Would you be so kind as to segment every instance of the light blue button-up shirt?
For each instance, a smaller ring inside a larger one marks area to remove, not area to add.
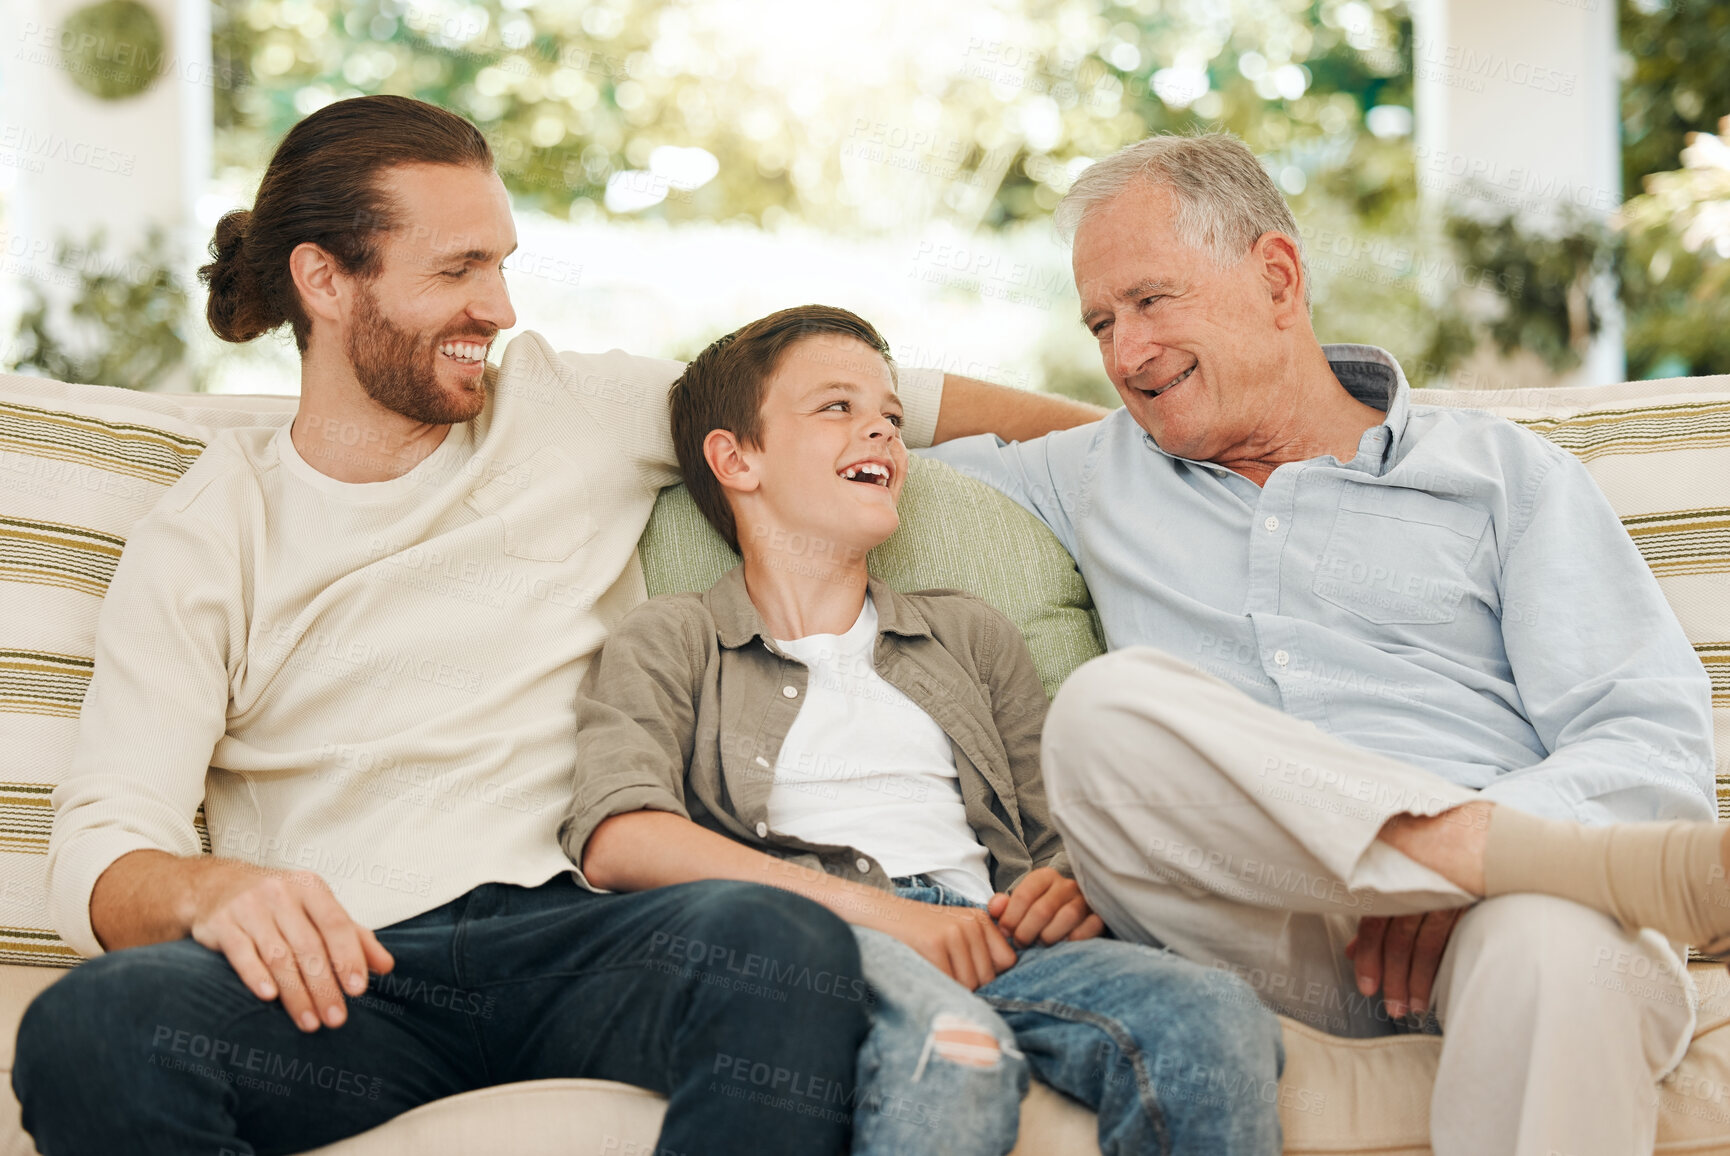
[[[1329,456],[1279,466],[1261,487],[1219,465],[1170,456],[1122,409],[1091,425],[1012,445],[985,434],[922,451],[1005,492],[1045,522],[1075,558],[1096,602],[1109,648],[1150,644],[1350,743],[1395,757],[1533,813],[1588,822],[1712,817],[1713,783],[1709,680],[1649,570],[1596,484],[1572,454],[1488,412],[1415,405],[1399,365],[1380,348],[1326,346],[1335,376],[1353,396],[1387,413],[1346,463]]]

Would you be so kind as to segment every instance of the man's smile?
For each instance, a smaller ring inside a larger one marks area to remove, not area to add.
[[[442,359],[451,362],[463,378],[479,379],[485,368],[487,352],[492,339],[459,338],[443,340],[436,348]]]
[[[440,343],[439,352],[445,356],[460,363],[484,362],[489,342],[466,340],[456,340]]]
[[[1138,388],[1138,391],[1152,398],[1157,398],[1190,377],[1199,365],[1199,360],[1164,384],[1150,389]]]

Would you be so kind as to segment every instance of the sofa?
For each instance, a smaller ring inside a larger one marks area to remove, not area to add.
[[[9,1075],[17,1024],[30,1000],[80,959],[48,926],[43,867],[51,821],[50,792],[68,762],[91,661],[96,612],[130,528],[223,428],[287,423],[296,403],[288,398],[148,394],[0,374],[0,854],[0,1070]],[[1489,408],[1577,453],[1604,489],[1668,595],[1712,678],[1721,818],[1730,799],[1723,761],[1730,749],[1730,378],[1695,378],[1576,389],[1483,393],[1420,392],[1414,403]],[[1004,497],[936,462],[918,461],[904,490],[902,529],[870,557],[873,573],[901,589],[960,586],[992,601],[1021,628],[1048,692],[1102,647],[1086,586],[1050,532]],[[652,1153],[664,1102],[651,1092],[603,1081],[572,1079],[505,1085],[432,1102],[363,1135],[317,1150],[323,1156],[441,1156],[507,1150],[522,1156]],[[1285,1019],[1286,1069],[1279,1085],[1259,1092],[1281,1111],[1288,1153],[1425,1156],[1438,1037],[1419,1034],[1357,1041],[1332,1038]],[[1730,980],[1722,965],[1690,964],[1702,1000],[1694,1040],[1681,1067],[1661,1085],[1658,1153],[1730,1153]],[[662,493],[638,550],[645,594],[702,588],[733,562],[726,547],[701,519],[681,486]],[[1017,1154],[1097,1154],[1092,1113],[1037,1082],[1024,1103]],[[8,1082],[0,1097],[0,1156],[34,1153]]]

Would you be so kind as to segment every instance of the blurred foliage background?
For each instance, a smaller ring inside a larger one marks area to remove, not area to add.
[[[1081,164],[1152,132],[1220,125],[1240,134],[1269,164],[1304,225],[1391,236],[1415,234],[1416,193],[1411,154],[1411,18],[1395,0],[1234,0],[1222,2],[1034,0],[1000,6],[995,23],[945,31],[943,6],[924,6],[925,33],[886,53],[843,42],[778,45],[775,3],[638,0],[526,7],[503,0],[403,4],[394,0],[249,0],[224,6],[217,34],[218,67],[233,64],[254,78],[248,89],[218,93],[218,163],[259,170],[270,142],[319,103],[355,92],[395,92],[436,102],[469,115],[489,134],[505,181],[520,203],[581,222],[633,204],[615,193],[662,180],[660,158],[699,148],[719,161],[716,179],[643,210],[673,221],[745,221],[771,228],[790,220],[853,235],[891,234],[911,220],[947,219],[959,235],[1043,223]],[[1337,277],[1317,266],[1318,322],[1326,333],[1397,333],[1396,352],[1415,365],[1426,360],[1433,328],[1415,285],[1380,284],[1354,265]],[[1048,341],[1033,374],[1037,384],[1112,402],[1089,343]]]
[[[1378,150],[1363,117],[1376,104],[1410,107],[1410,20],[1392,0],[1095,3],[1090,0],[1032,0],[1001,6],[993,35],[971,25],[959,55],[948,50],[958,38],[928,26],[931,53],[912,40],[890,53],[803,37],[796,54],[777,40],[781,2],[624,0],[527,6],[493,0],[240,0],[219,10],[218,60],[252,76],[251,86],[218,93],[219,158],[248,166],[299,117],[325,101],[358,92],[395,92],[439,103],[469,115],[489,133],[508,185],[529,204],[577,216],[597,208],[612,174],[645,169],[658,146],[699,146],[721,160],[720,179],[663,210],[673,219],[749,217],[769,224],[782,212],[835,228],[892,227],[906,207],[873,205],[854,158],[907,152],[906,166],[957,178],[945,209],[995,227],[1044,214],[1056,203],[1075,157],[1096,157],[1153,131],[1219,122],[1300,168],[1362,174],[1338,189],[1368,208],[1412,185],[1398,146]],[[930,26],[947,19],[940,6],[925,7]]]
[[[1369,340],[1393,349],[1416,384],[1440,380],[1482,345],[1534,354],[1556,373],[1572,367],[1609,308],[1593,284],[1620,288],[1631,377],[1729,371],[1730,137],[1713,134],[1730,101],[1730,5],[1689,0],[1621,0],[1625,209],[1607,226],[1575,219],[1537,235],[1515,219],[1456,219],[1426,230],[1420,220],[1412,140],[1412,19],[1400,0],[1008,0],[988,7],[953,5],[883,1],[883,41],[853,42],[844,21],[826,41],[795,15],[808,0],[221,0],[213,6],[215,69],[248,81],[216,90],[216,171],[233,188],[253,188],[275,143],[296,120],[335,98],[378,91],[411,95],[460,111],[484,128],[517,205],[578,225],[620,219],[807,229],[865,239],[905,234],[910,222],[945,221],[960,238],[1038,228],[1086,161],[1155,131],[1222,126],[1244,137],[1288,195],[1310,248],[1317,329],[1324,340]],[[1108,401],[1091,344],[1072,335],[1043,343],[1025,383]],[[1441,256],[1483,272],[1476,285],[1440,290],[1421,273]],[[990,292],[980,281],[950,278],[958,292]],[[693,331],[680,339],[694,349],[713,334]]]

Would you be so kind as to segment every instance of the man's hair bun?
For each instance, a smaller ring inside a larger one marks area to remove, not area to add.
[[[199,278],[208,287],[207,320],[212,330],[225,341],[240,343],[250,341],[289,320],[280,306],[272,310],[265,302],[258,281],[249,263],[245,241],[252,210],[240,209],[225,214],[218,223],[209,250],[212,262],[199,268]]]

